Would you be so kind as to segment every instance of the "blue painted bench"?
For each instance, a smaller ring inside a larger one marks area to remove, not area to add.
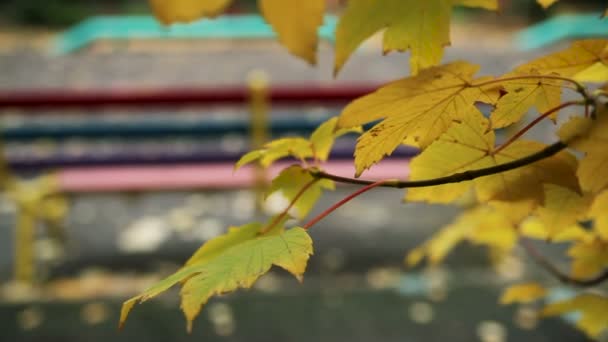
[[[151,16],[101,16],[88,19],[59,35],[53,42],[52,50],[54,54],[59,55],[68,54],[83,48],[100,39],[122,40],[141,39],[188,39],[193,38],[216,39],[270,39],[276,36],[271,27],[259,15],[242,15],[238,16],[222,16],[211,20],[205,19],[188,24],[176,24],[169,26],[164,26]],[[324,24],[319,30],[320,37],[333,43],[337,19],[333,16],[325,16]]]

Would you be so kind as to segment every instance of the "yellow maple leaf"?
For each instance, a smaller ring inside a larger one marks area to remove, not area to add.
[[[499,6],[499,4],[498,0],[454,0],[453,2],[455,6],[477,7],[489,10],[498,10]]]
[[[602,332],[608,328],[608,298],[599,295],[591,294],[581,294],[576,297],[571,299],[550,304],[545,307],[542,311],[542,316],[556,316],[572,312],[579,312],[581,315],[575,324],[591,338],[598,338]]]
[[[525,284],[520,284],[511,286],[506,289],[503,293],[500,299],[500,304],[506,305],[516,303],[529,303],[535,301],[544,297],[548,293],[545,287],[537,283],[527,283]]]
[[[350,0],[337,26],[336,35],[335,73],[339,72],[345,62],[361,43],[375,33],[386,28],[384,35],[383,48],[385,53],[395,50],[401,51],[412,50],[410,62],[412,75],[419,70],[439,63],[443,55],[443,47],[450,43],[449,29],[452,5],[451,0],[430,0],[426,1],[410,0]]]
[[[608,39],[588,39],[574,42],[569,48],[538,58],[516,68],[515,73],[524,73],[537,72],[543,74],[557,74],[566,77],[574,78],[579,81],[597,81],[598,73],[605,74],[605,70],[608,59],[608,54],[606,50],[608,43]]]
[[[608,242],[608,190],[603,192],[596,196],[594,200],[589,213],[590,217],[594,219],[594,230],[603,240]]]
[[[190,22],[205,17],[214,17],[222,13],[232,0],[154,0],[149,0],[152,8],[157,18],[164,24],[169,24],[179,22]]]
[[[411,50],[410,66],[412,74],[416,74],[419,70],[439,64],[443,56],[443,47],[450,44],[449,30],[452,7],[458,5],[472,7],[478,7],[493,10],[498,9],[498,2],[494,0],[430,0],[426,1],[410,0],[350,0],[338,24],[336,32],[336,49],[334,73],[338,73],[350,56],[362,42],[380,30],[384,29],[383,48],[385,54],[393,50],[402,51]]]
[[[567,142],[569,146],[586,153],[579,165],[577,173],[581,187],[584,191],[598,193],[608,185],[608,178],[599,176],[608,174],[608,111],[603,107],[598,110],[596,120],[577,118],[572,119],[560,128],[559,135],[561,140]]]
[[[280,192],[289,202],[293,201],[307,184],[316,181],[306,191],[301,194],[299,198],[293,206],[297,211],[297,217],[300,218],[307,216],[321,195],[323,190],[335,190],[335,185],[333,181],[325,179],[315,179],[308,171],[297,165],[293,165],[285,169],[273,180],[270,188],[267,193],[269,195],[276,192]]]
[[[229,240],[216,241],[214,248],[208,248],[206,253],[201,252],[194,261],[170,276],[154,285],[139,295],[130,299],[123,304],[121,312],[120,323],[122,325],[135,304],[143,302],[152,298],[167,290],[178,283],[183,282],[181,293],[181,306],[187,319],[189,331],[194,319],[211,296],[234,291],[239,288],[250,288],[260,276],[268,272],[273,264],[286,270],[301,280],[309,258],[313,251],[311,238],[304,229],[296,227],[286,231],[282,229],[275,229],[271,233],[251,238],[249,233],[261,231],[262,225],[258,224],[252,224],[241,227],[248,231],[239,235],[238,230],[233,229],[228,233],[233,235],[238,234],[238,238],[234,236]]]
[[[590,198],[582,196],[573,190],[552,184],[544,184],[544,201],[543,205],[536,209],[536,213],[542,223],[548,230],[548,238],[551,239],[556,236],[558,236],[571,227],[576,225],[577,221],[581,220],[585,218],[590,204]]]
[[[567,227],[556,233],[554,233],[537,217],[531,217],[522,223],[519,229],[520,234],[526,237],[545,241],[550,240],[555,243],[564,242],[580,241],[589,242],[595,239],[595,234],[589,232],[584,228],[578,224],[575,224]]]
[[[293,54],[302,58],[312,64],[316,64],[316,56],[318,41],[318,36],[317,32],[319,27],[323,22],[323,18],[325,10],[325,0],[287,1],[289,0],[259,0],[260,9],[266,20],[273,28],[277,32],[279,41]]]
[[[406,263],[410,266],[414,266],[426,257],[431,264],[437,264],[442,262],[448,254],[455,246],[464,241],[468,241],[474,244],[483,245],[505,252],[510,251],[515,245],[517,241],[517,235],[514,224],[510,220],[508,216],[488,206],[480,206],[464,212],[452,223],[444,227],[430,239],[420,246],[410,251],[406,257]]]
[[[568,254],[572,259],[572,276],[576,278],[586,278],[594,276],[608,268],[608,242],[597,239],[589,241],[581,241],[574,244],[568,249]]]
[[[557,2],[559,0],[537,0],[537,3],[542,6],[542,7],[546,9],[547,8],[551,6]]]
[[[274,140],[266,144],[262,149],[251,151],[242,156],[238,162],[234,165],[236,170],[247,164],[257,161],[264,167],[267,167],[279,159],[291,156],[301,161],[305,161],[308,158],[312,158],[318,161],[326,161],[336,139],[341,136],[350,133],[357,133],[361,131],[361,127],[338,129],[336,126],[338,118],[334,117],[321,124],[311,135],[309,140],[300,137],[284,138]]]
[[[495,132],[487,129],[487,121],[475,119],[466,119],[459,124],[455,124],[435,142],[414,159],[411,164],[410,181],[432,179],[472,170],[490,167],[513,161],[540,151],[545,145],[532,141],[519,140],[499,151],[495,148]],[[573,189],[577,188],[577,181],[575,176],[576,162],[573,156],[566,152],[560,152],[554,156],[520,168],[463,182],[429,187],[408,189],[406,197],[407,201],[424,201],[436,203],[448,203],[454,201],[473,185],[479,201],[484,202],[495,200],[511,202],[530,201],[541,204],[543,197],[543,183],[557,184]]]
[[[441,66],[427,69],[418,75],[393,82],[368,95],[354,101],[347,106],[339,117],[338,127],[350,127],[360,125],[380,119],[386,118],[359,137],[355,154],[355,164],[358,176],[366,169],[383,158],[404,142],[424,148],[430,144],[454,122],[468,117],[483,120],[483,115],[475,105],[476,102],[494,103],[499,95],[496,91],[473,85],[473,75],[478,71],[479,66],[460,61]],[[487,77],[477,80],[486,81]]]
[[[542,113],[546,112],[560,105],[562,88],[563,81],[539,77],[538,79],[524,79],[501,82],[506,94],[499,99],[496,105],[496,109],[491,113],[492,128],[502,128],[518,121],[534,106]],[[550,116],[555,119],[557,112]],[[506,78],[513,75],[505,75]]]

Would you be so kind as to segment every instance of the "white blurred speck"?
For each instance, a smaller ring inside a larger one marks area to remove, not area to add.
[[[256,197],[254,193],[250,191],[239,191],[232,202],[232,211],[233,215],[236,219],[243,220],[248,220],[252,219],[255,213],[255,205]]]
[[[522,306],[516,311],[514,319],[515,324],[520,328],[526,330],[531,330],[535,328],[538,324],[538,311],[530,307]]]
[[[409,306],[408,310],[410,319],[414,322],[418,324],[427,324],[432,322],[434,318],[434,310],[432,306],[428,303],[424,302],[415,302]]]
[[[223,221],[213,218],[207,218],[202,220],[193,228],[192,233],[193,237],[202,241],[206,241],[216,237],[220,235],[225,231],[227,227],[224,227]]]
[[[37,328],[43,323],[44,319],[44,313],[40,308],[36,307],[28,307],[17,314],[17,320],[19,325],[22,330],[32,330]]]
[[[290,205],[289,200],[283,196],[280,192],[276,192],[268,196],[264,204],[264,211],[271,215],[277,214],[281,212]]]
[[[119,250],[126,252],[150,252],[159,248],[170,236],[170,230],[165,221],[158,217],[145,217],[136,221],[119,234],[117,243]]]
[[[220,336],[229,336],[233,334],[235,330],[236,326],[233,315],[232,310],[228,304],[222,303],[215,303],[210,305],[208,313],[209,317],[214,329],[215,333]]]
[[[507,331],[505,327],[501,324],[497,322],[493,321],[482,321],[477,327],[476,331],[479,338],[482,342],[502,342],[506,341],[507,337]]]

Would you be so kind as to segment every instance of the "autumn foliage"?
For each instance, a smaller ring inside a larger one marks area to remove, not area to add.
[[[442,262],[454,246],[463,241],[486,246],[497,256],[509,255],[519,244],[537,261],[561,281],[581,287],[580,294],[570,300],[549,304],[540,313],[547,316],[581,311],[578,327],[591,337],[598,337],[608,326],[608,297],[600,291],[586,291],[608,279],[608,112],[608,39],[577,40],[568,48],[520,65],[505,75],[479,75],[479,66],[463,60],[441,65],[444,47],[450,44],[450,19],[453,6],[479,7],[488,10],[498,10],[498,0],[350,0],[340,18],[336,33],[334,70],[337,75],[360,43],[383,29],[383,52],[410,51],[411,74],[350,103],[339,116],[324,123],[310,136],[279,139],[243,156],[236,167],[254,163],[267,167],[277,160],[288,157],[294,158],[299,162],[287,168],[272,182],[269,193],[281,192],[291,203],[283,213],[264,222],[229,228],[228,233],[205,243],[179,271],[123,305],[122,324],[135,303],[146,301],[175,285],[181,285],[182,304],[189,326],[211,296],[249,287],[275,264],[301,279],[314,248],[307,229],[356,196],[377,187],[406,188],[405,200],[432,203],[453,203],[467,196],[474,201],[456,220],[406,256],[406,264],[415,265],[426,259],[430,265]],[[292,54],[314,64],[318,40],[317,33],[325,12],[325,0],[258,0],[261,13],[276,32],[279,40]],[[218,15],[230,4],[230,0],[149,0],[162,23],[185,22]],[[412,160],[410,180],[366,181],[364,173],[403,144],[417,147],[422,152]],[[323,169],[335,139],[344,134],[360,134],[354,155],[355,179],[327,174]],[[300,227],[285,228],[285,221],[292,213],[298,221],[305,218],[324,191],[333,191],[336,181],[365,186]],[[555,141],[549,145],[523,137],[528,130],[543,120],[557,120],[561,110],[568,107],[577,107],[580,113],[555,129]],[[535,250],[531,240],[568,244],[567,255],[571,260],[571,270],[560,270]],[[504,304],[535,301],[545,296],[548,291],[541,283],[518,284],[506,290],[500,301]],[[496,144],[496,130],[517,124],[521,126],[503,144]],[[482,114],[479,103],[492,107],[489,116]],[[532,122],[524,122],[527,113],[540,113]],[[546,8],[556,1],[537,1]],[[562,101],[565,93],[576,100]],[[600,83],[600,87],[589,87],[588,82]],[[367,131],[360,128],[373,123]]]

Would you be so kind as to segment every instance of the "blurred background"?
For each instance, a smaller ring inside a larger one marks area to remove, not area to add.
[[[348,63],[337,79],[332,78],[332,39],[335,17],[326,18],[316,68],[287,54],[257,15],[255,1],[235,1],[226,17],[164,29],[155,22],[145,1],[125,0],[1,0],[0,5],[0,121],[5,165],[16,186],[0,196],[0,341],[207,341],[487,341],[585,341],[585,336],[573,328],[567,318],[536,320],[534,306],[498,306],[501,288],[526,278],[557,284],[521,254],[491,264],[486,251],[469,245],[457,249],[442,268],[405,270],[402,257],[457,215],[459,208],[401,203],[402,191],[381,189],[364,195],[328,217],[311,230],[316,247],[302,286],[284,272],[274,271],[260,279],[253,289],[211,300],[197,320],[192,335],[187,335],[176,290],[135,308],[123,332],[116,329],[121,303],[175,270],[204,242],[223,233],[227,227],[262,219],[285,208],[285,200],[277,195],[258,203],[260,185],[252,168],[233,173],[232,164],[244,153],[269,138],[309,134],[321,121],[338,114],[345,104],[382,83],[408,74],[408,57],[396,53],[381,57],[380,36],[371,38]],[[594,34],[589,19],[604,10],[605,1],[562,1],[545,12],[530,0],[503,1],[501,13],[458,9],[452,28],[453,47],[447,49],[445,60],[465,59],[482,65],[482,73],[500,74],[523,61],[566,46],[571,38]],[[408,160],[417,152],[405,147],[370,172],[369,177],[408,177]],[[327,168],[350,177],[355,136],[340,138]],[[356,189],[341,185],[335,192],[325,195],[315,209],[317,213]],[[563,31],[549,29],[574,12],[582,15]],[[550,127],[540,126],[532,133],[540,140],[551,139]],[[331,10],[338,14],[344,1],[329,1]],[[556,288],[553,297],[567,296],[569,289]],[[262,79],[268,88],[256,91],[252,85]],[[265,105],[252,106],[252,97]],[[545,251],[560,256],[563,250]]]

